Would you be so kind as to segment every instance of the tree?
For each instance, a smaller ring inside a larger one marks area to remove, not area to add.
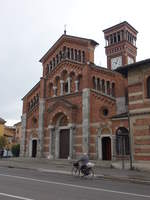
[[[20,144],[16,144],[12,146],[11,150],[14,157],[19,157],[20,151]]]
[[[4,136],[0,136],[0,155],[1,159],[3,156],[4,148],[5,148],[7,144],[7,140]]]
[[[0,136],[0,149],[4,149],[5,148],[7,144],[7,140],[4,136]]]

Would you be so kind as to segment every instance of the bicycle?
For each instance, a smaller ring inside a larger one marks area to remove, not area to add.
[[[78,176],[92,178],[94,177],[94,169],[93,171],[94,164],[90,162],[88,162],[86,168],[81,169],[80,164],[79,166],[79,162],[75,162],[73,163],[72,172],[72,176]]]

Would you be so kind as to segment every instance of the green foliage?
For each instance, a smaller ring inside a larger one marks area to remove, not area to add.
[[[12,153],[14,157],[19,157],[20,151],[20,144],[15,144],[17,145],[13,145],[11,149]]]
[[[1,149],[5,148],[7,144],[7,140],[4,136],[0,136],[0,149]]]

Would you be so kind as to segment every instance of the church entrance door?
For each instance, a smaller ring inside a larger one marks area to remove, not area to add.
[[[69,154],[69,148],[70,144],[69,139],[70,141],[70,136],[69,129],[62,129],[60,132],[59,144],[60,142],[59,146],[60,147],[59,149],[59,156],[61,159],[65,159],[68,158]]]
[[[111,160],[111,141],[110,137],[103,137],[102,140],[102,159],[105,160]]]
[[[32,157],[36,157],[37,151],[37,140],[32,140]]]

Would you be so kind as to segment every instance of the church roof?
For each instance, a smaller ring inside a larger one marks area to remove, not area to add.
[[[40,84],[40,80],[36,85],[35,84],[29,92],[27,92],[27,93],[22,99],[22,100],[27,96],[31,94]]]
[[[44,55],[39,61],[40,62],[44,62],[47,57],[52,50],[57,48],[60,42],[61,44],[61,41],[66,40],[71,40],[69,39],[76,41],[76,40],[81,41],[86,43],[90,42],[89,43],[94,46],[98,45],[99,44],[95,41],[94,40],[80,37],[74,36],[63,34],[54,44]]]
[[[126,21],[122,22],[118,24],[108,28],[102,31],[106,33],[107,32],[117,28],[120,27],[127,25],[129,27],[134,31],[137,33],[138,33],[138,31]]]

